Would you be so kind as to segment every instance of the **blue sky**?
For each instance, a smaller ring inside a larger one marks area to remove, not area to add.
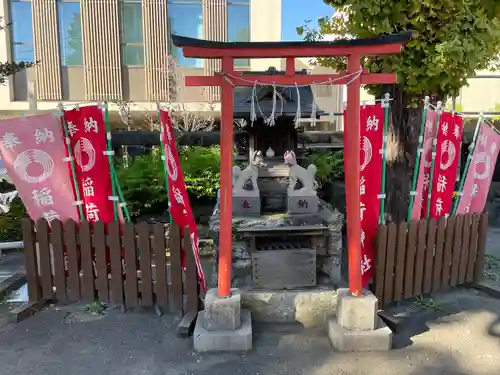
[[[333,12],[333,7],[324,4],[322,0],[282,0],[282,40],[298,40],[302,39],[296,34],[296,27],[303,25],[305,20],[312,20],[316,25],[318,17],[330,16]]]

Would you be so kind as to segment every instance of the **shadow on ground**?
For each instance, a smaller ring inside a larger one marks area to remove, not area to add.
[[[476,290],[465,288],[458,288],[440,293],[433,296],[395,303],[385,309],[385,313],[394,317],[398,325],[390,327],[395,331],[394,344],[395,348],[403,348],[413,344],[412,337],[417,336],[429,331],[431,326],[435,328],[444,325],[459,324],[469,316],[476,315],[489,316],[483,323],[474,330],[476,335],[481,333],[496,338],[500,338],[500,301],[495,300]],[[500,342],[498,348],[500,354]]]
[[[174,336],[178,318],[170,316],[158,317],[152,312],[122,312],[117,308],[107,309],[103,315],[94,316],[80,306],[50,307],[38,315],[18,324],[6,327],[0,331],[0,361],[3,374],[51,375],[56,374],[86,375],[90,374],[151,375],[207,374],[212,375],[300,375],[443,375],[497,375],[500,371],[500,345],[498,337],[500,302],[474,291],[458,290],[435,298],[435,303],[442,308],[443,315],[421,318],[427,329],[411,336],[412,344],[386,353],[337,353],[331,347],[324,330],[308,330],[292,325],[254,325],[254,349],[247,353],[198,354],[192,351],[192,340],[179,339]],[[458,306],[451,301],[459,301]]]

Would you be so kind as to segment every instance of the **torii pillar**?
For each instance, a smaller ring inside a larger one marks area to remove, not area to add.
[[[345,127],[345,173],[349,271],[349,291],[351,296],[362,296],[361,271],[361,240],[359,180],[360,174],[360,91],[362,84],[393,84],[397,82],[396,73],[383,73],[371,74],[361,68],[363,57],[399,54],[401,49],[411,38],[411,33],[402,33],[369,39],[341,40],[330,42],[238,42],[234,43],[209,41],[172,35],[174,45],[182,48],[184,56],[188,58],[222,59],[222,71],[212,76],[187,76],[185,80],[186,86],[212,86],[221,88],[221,120],[220,223],[220,242],[218,284],[218,296],[222,298],[231,296],[232,232],[232,193],[234,86],[253,86],[254,82],[265,85],[312,85],[317,83],[330,81],[334,84],[347,84],[347,117]],[[325,75],[306,75],[296,74],[295,65],[295,58],[304,57],[340,57],[347,57],[347,72]],[[234,60],[243,58],[286,58],[286,75],[244,75],[234,69]]]

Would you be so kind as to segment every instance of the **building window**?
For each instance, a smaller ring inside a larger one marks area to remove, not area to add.
[[[202,5],[201,1],[184,2],[180,1],[168,1],[168,15],[169,29],[171,33],[188,37],[199,38],[203,38],[203,26]],[[203,59],[184,58],[181,49],[172,45],[171,55],[178,61],[178,65],[185,67],[203,67]]]
[[[62,66],[83,66],[82,34],[80,1],[63,0],[58,0],[58,14],[60,45],[61,62]]]
[[[32,10],[30,1],[11,0],[11,13],[12,31],[11,35],[12,45],[13,61],[17,63],[22,61],[27,62],[34,63],[33,27]]]
[[[228,0],[228,42],[250,42],[250,11],[249,0]],[[234,63],[236,67],[248,67],[250,64],[249,59],[235,59]]]
[[[142,9],[140,1],[133,1],[125,0],[121,5],[121,23],[122,45],[122,50],[123,62],[125,66],[144,66],[144,54]]]

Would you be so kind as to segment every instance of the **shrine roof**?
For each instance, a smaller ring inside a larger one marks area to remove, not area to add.
[[[286,47],[335,46],[365,46],[387,44],[403,44],[411,41],[412,32],[403,32],[400,33],[370,38],[350,39],[343,39],[331,41],[284,41],[262,42],[230,42],[212,41],[188,37],[172,34],[172,40],[174,45],[178,47],[197,47],[206,48],[229,49],[255,48],[264,49],[268,49]]]
[[[219,57],[232,55],[228,52],[233,51],[235,57],[246,57],[251,58],[256,53],[262,53],[270,56],[276,54],[282,57],[286,57],[281,53],[287,49],[287,56],[305,57],[300,53],[305,52],[316,51],[319,53],[313,57],[323,56],[344,55],[349,51],[355,51],[361,55],[365,55],[392,54],[399,52],[400,47],[410,41],[412,37],[412,32],[403,32],[401,33],[393,34],[369,38],[347,39],[343,39],[331,41],[284,41],[262,42],[232,42],[212,41],[182,36],[173,34],[172,37],[173,44],[178,47],[185,47],[189,49],[188,53],[184,52],[186,57],[196,57],[200,58]],[[384,50],[383,46],[395,46]]]
[[[299,100],[296,87],[282,87],[276,86],[277,91],[284,99],[277,98],[276,107],[276,114],[287,117],[295,117]],[[234,97],[234,117],[248,117],[250,113],[253,93],[253,87],[236,87]],[[261,110],[264,116],[268,116],[272,112],[273,100],[273,87],[269,85],[265,86],[256,86],[256,96],[259,102],[255,101],[255,110],[258,118],[262,117]],[[300,86],[299,89],[301,113],[303,117],[307,117],[311,115],[314,98],[314,95],[311,86]],[[271,67],[268,71],[260,72],[251,71],[243,73],[243,76],[248,75],[282,75],[286,73],[278,71]],[[316,111],[317,116],[321,116],[327,113],[317,106]],[[308,74],[306,70],[296,71],[296,74]]]

